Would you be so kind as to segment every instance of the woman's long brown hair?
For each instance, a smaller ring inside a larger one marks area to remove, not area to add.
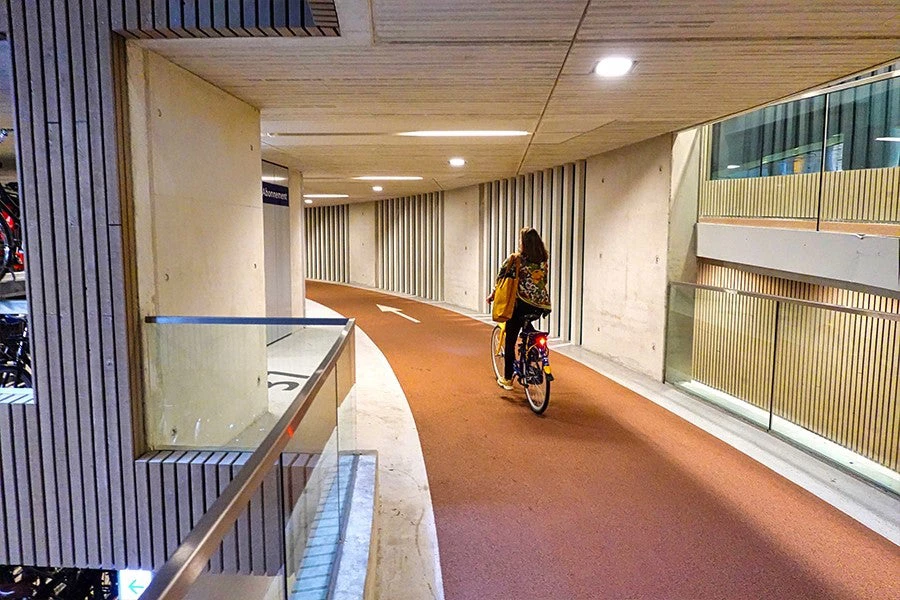
[[[520,232],[520,250],[523,256],[528,262],[539,263],[546,261],[549,257],[545,246],[539,234],[534,228],[528,227],[523,227]]]

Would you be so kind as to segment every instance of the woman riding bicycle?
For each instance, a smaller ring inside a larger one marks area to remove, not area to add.
[[[550,313],[551,307],[548,284],[548,252],[539,234],[534,228],[526,227],[520,231],[519,252],[511,255],[506,259],[500,269],[497,281],[503,278],[515,278],[518,270],[518,283],[515,306],[512,316],[506,323],[504,362],[504,376],[497,379],[498,385],[507,390],[512,390],[513,365],[515,346],[520,331],[526,322],[530,322]],[[488,304],[493,302],[495,294],[494,290],[487,299]]]

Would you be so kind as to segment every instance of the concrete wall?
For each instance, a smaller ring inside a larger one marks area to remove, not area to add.
[[[695,282],[697,272],[697,253],[696,226],[698,215],[698,203],[700,179],[700,129],[695,129],[675,135],[672,151],[672,168],[671,193],[669,213],[669,235],[667,268],[670,281]]]
[[[443,247],[444,255],[444,299],[448,303],[476,311],[483,310],[483,300],[487,293],[483,288],[483,278],[481,274],[482,239],[481,230],[482,210],[478,185],[444,192],[444,223],[445,231]]]
[[[155,54],[128,45],[128,89],[130,116],[134,212],[140,315],[260,316],[266,314],[259,111]],[[148,446],[177,445],[215,446],[227,443],[267,409],[265,333],[261,327],[144,325],[146,430]]]
[[[349,240],[350,264],[350,283],[374,287],[377,283],[378,250],[376,234],[376,203],[372,202],[353,204],[349,205]]]
[[[843,233],[703,223],[697,225],[697,254],[703,258],[768,269],[792,276],[803,276],[847,283],[872,288],[873,294],[879,291],[900,292],[900,275],[897,268],[900,263],[900,239],[895,237],[865,236]]]
[[[667,280],[666,261],[668,238],[669,203],[672,178],[672,136],[662,136],[652,140],[588,159],[586,190],[583,347],[634,370],[662,380]]]

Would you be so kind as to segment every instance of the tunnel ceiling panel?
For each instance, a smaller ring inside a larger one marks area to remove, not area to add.
[[[374,0],[371,6],[364,0],[337,0],[341,38],[151,40],[140,43],[262,110],[263,155],[304,172],[307,193],[351,193],[351,201],[378,199],[393,189],[409,194],[459,187],[572,161],[739,112],[899,58],[900,40],[896,2],[859,2],[823,5],[774,2],[761,6],[745,1],[656,2],[635,4],[609,3],[463,0],[459,2]],[[505,129],[529,131],[533,136],[499,139],[398,137],[399,132],[439,129]],[[599,79],[591,72],[598,59],[609,54],[629,54],[637,61],[634,71],[622,80]],[[424,177],[380,194],[351,180],[361,174],[408,174]],[[469,161],[463,169],[451,169],[446,160],[459,155]]]

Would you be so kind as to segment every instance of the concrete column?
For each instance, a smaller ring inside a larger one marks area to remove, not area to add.
[[[292,317],[305,317],[306,244],[305,204],[303,198],[303,178],[302,173],[296,170],[290,170],[288,183],[290,200],[291,256],[291,295]]]

